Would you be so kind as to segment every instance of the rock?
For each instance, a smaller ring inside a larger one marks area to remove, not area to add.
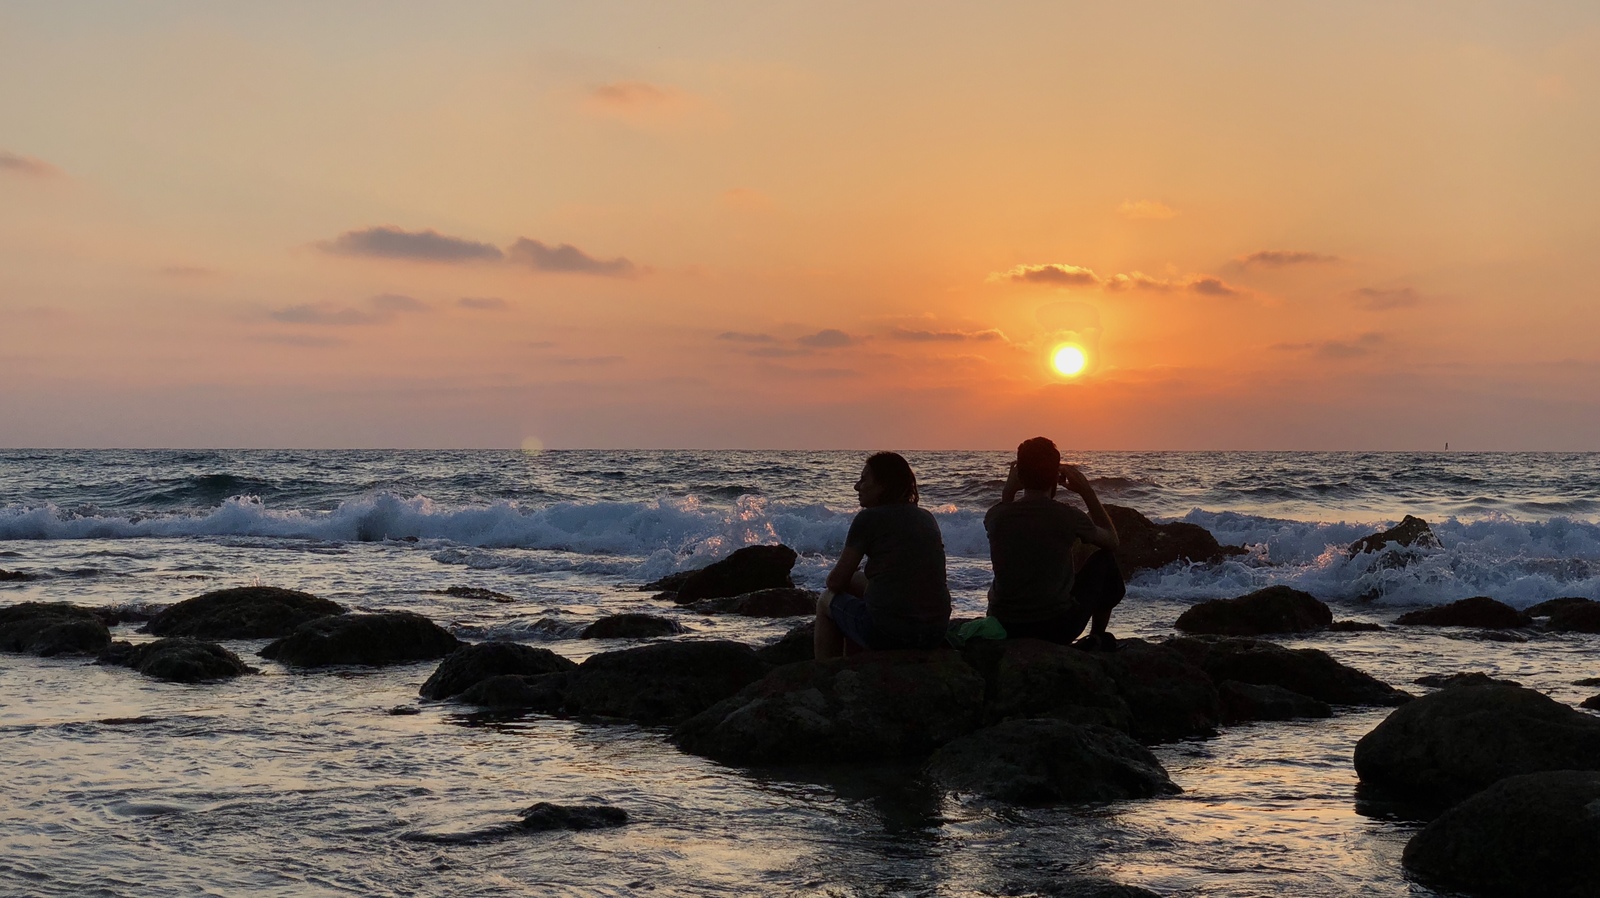
[[[100,656],[99,663],[133,668],[143,675],[164,681],[184,683],[201,683],[234,678],[243,674],[256,672],[231,651],[214,643],[205,642],[188,637],[168,637],[137,645],[122,641],[114,642]]]
[[[1281,585],[1268,587],[1237,598],[1206,601],[1187,609],[1178,619],[1175,625],[1178,630],[1191,633],[1237,636],[1249,636],[1280,633],[1300,633],[1322,629],[1332,624],[1332,614],[1328,606],[1308,593]]]
[[[1402,864],[1424,881],[1443,888],[1481,895],[1551,898],[1593,898],[1600,883],[1600,772],[1565,770],[1515,776],[1503,779],[1443,813],[1409,841],[1402,855]]]
[[[621,613],[602,618],[584,628],[579,635],[584,639],[634,639],[659,637],[683,633],[684,627],[676,621],[658,616],[640,613]]]
[[[1383,632],[1386,628],[1376,623],[1345,620],[1332,622],[1327,628],[1327,632],[1334,633]]]
[[[1180,792],[1155,756],[1124,733],[1103,726],[1083,726],[1052,719],[1011,720],[952,740],[933,755],[924,771],[947,789],[973,793],[1014,804],[1037,805],[1079,801],[1112,801]]]
[[[1512,685],[1494,683],[1447,687],[1398,708],[1358,742],[1353,757],[1361,782],[1424,801],[1453,802],[1508,776],[1552,770],[1600,770],[1600,719],[1576,710],[1535,691]]]
[[[688,609],[701,614],[735,614],[752,617],[785,617],[814,615],[820,594],[810,590],[789,587],[760,590],[732,597],[698,600],[688,604]]]
[[[1112,680],[1130,715],[1127,730],[1134,738],[1147,743],[1165,742],[1212,734],[1224,716],[1218,691],[1210,676],[1179,653],[1165,646],[1134,639],[1119,641],[1117,652],[1092,655]]]
[[[40,579],[38,575],[33,574],[21,571],[13,571],[0,569],[0,582],[27,582]]]
[[[757,655],[767,664],[774,667],[814,659],[814,640],[815,624],[814,620],[795,626],[775,642],[761,647],[756,650]]]
[[[177,603],[154,616],[144,630],[158,636],[188,636],[206,639],[253,639],[286,637],[302,624],[317,618],[345,613],[345,609],[336,603],[299,591],[273,587],[252,586],[219,590]]]
[[[677,585],[675,601],[681,605],[703,599],[729,597],[771,588],[793,588],[790,572],[798,555],[794,550],[784,545],[742,547],[728,557],[689,574]],[[663,581],[657,581],[651,588],[659,586]]]
[[[419,689],[419,695],[424,699],[438,700],[455,696],[474,685],[493,676],[510,674],[521,675],[537,675],[575,669],[575,663],[547,649],[505,641],[492,641],[478,644],[462,646],[447,656]]]
[[[93,610],[64,603],[44,603],[28,602],[0,609],[0,651],[48,657],[63,654],[99,654],[111,644],[110,632]]]
[[[689,718],[764,676],[768,669],[750,647],[730,641],[697,641],[689,642],[665,642],[591,656],[570,673],[563,708],[568,714],[616,717],[647,723],[672,724]]]
[[[559,713],[563,707],[568,673],[548,673],[536,675],[503,674],[489,677],[478,682],[456,695],[456,700],[462,703],[500,710],[515,710],[554,714]]]
[[[584,830],[622,826],[629,822],[629,815],[623,809],[601,805],[566,806],[540,802],[522,811],[521,828],[536,831],[559,830]]]
[[[1566,632],[1600,633],[1600,602],[1587,602],[1582,604],[1575,604],[1556,609],[1550,616],[1549,626],[1552,630]]]
[[[1366,536],[1351,544],[1347,550],[1347,554],[1352,555],[1383,551],[1391,542],[1403,547],[1430,548],[1439,548],[1440,543],[1425,520],[1406,514],[1402,521],[1391,529]]]
[[[789,664],[684,722],[672,736],[683,750],[725,762],[745,764],[880,759],[920,755],[977,727],[982,712],[984,681],[954,653],[945,649],[926,652],[873,652],[844,658]]]
[[[1215,681],[1233,680],[1248,684],[1277,686],[1334,705],[1394,706],[1410,700],[1412,696],[1387,685],[1360,671],[1342,664],[1323,652],[1311,648],[1289,649],[1266,641],[1241,638],[1216,639],[1176,638],[1164,644],[1179,652],[1202,669]]]
[[[1600,686],[1600,677],[1590,677],[1573,681],[1572,685],[1581,686]]]
[[[1553,615],[1556,611],[1570,607],[1597,604],[1591,599],[1580,597],[1562,597],[1544,601],[1529,607],[1525,612],[1531,617],[1548,617]]]
[[[1072,877],[1063,880],[1040,883],[1026,882],[1008,883],[1006,889],[1000,894],[1011,895],[1037,895],[1041,898],[1161,898],[1160,894],[1142,888],[1093,877]]]
[[[1035,639],[1011,639],[1003,640],[970,640],[961,652],[968,664],[980,673],[986,682],[983,721],[987,726],[1014,718],[1052,717],[1082,724],[1098,724],[1129,732],[1133,724],[1133,714],[1099,655]]]
[[[1485,596],[1480,596],[1461,600],[1448,604],[1405,613],[1398,618],[1396,623],[1409,626],[1418,625],[1468,627],[1487,629],[1508,629],[1528,626],[1533,622],[1529,616],[1505,604]]]
[[[133,605],[117,605],[119,606],[99,607],[91,609],[108,628],[117,626],[124,623],[142,623],[151,620],[160,609],[151,609],[143,606]]]
[[[692,575],[698,571],[680,571],[655,580],[638,587],[639,591],[650,591],[659,593],[654,598],[658,599],[675,597],[678,588]]]
[[[1465,685],[1482,685],[1496,683],[1515,686],[1521,685],[1513,681],[1496,679],[1483,672],[1459,672],[1450,674],[1433,674],[1420,676],[1413,680],[1413,683],[1433,688],[1444,688]]]
[[[1224,722],[1231,724],[1253,721],[1279,721],[1300,718],[1326,718],[1332,716],[1332,707],[1324,702],[1277,686],[1251,684],[1227,679],[1216,685],[1223,710]]]
[[[324,616],[301,624],[288,636],[270,643],[259,652],[260,656],[294,667],[306,668],[339,665],[379,666],[435,659],[448,655],[460,646],[459,640],[425,617],[409,612],[385,612]]]
[[[1117,530],[1121,544],[1115,555],[1118,564],[1125,577],[1140,569],[1158,569],[1178,561],[1208,563],[1247,553],[1243,547],[1221,546],[1211,533],[1198,525],[1182,522],[1156,524],[1132,508],[1107,504],[1105,508]]]
[[[1583,700],[1579,706],[1582,708],[1590,710],[1600,710],[1600,695],[1596,695]]]
[[[492,601],[498,603],[511,603],[515,601],[513,597],[502,593],[484,588],[459,586],[451,586],[441,591],[441,594],[461,598]]]
[[[414,706],[401,705],[390,707],[386,713],[390,716],[415,716],[421,714],[421,709]]]

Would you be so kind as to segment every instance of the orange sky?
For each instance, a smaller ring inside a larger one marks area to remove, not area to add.
[[[202,3],[8,3],[0,7],[0,446],[565,447],[998,448],[1040,432],[1079,449],[1581,449],[1600,449],[1600,5],[1525,3],[745,4],[263,4],[256,10]],[[1046,369],[1048,351],[1068,339],[1089,351],[1090,370],[1069,382]]]

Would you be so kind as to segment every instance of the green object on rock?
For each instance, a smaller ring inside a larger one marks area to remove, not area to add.
[[[992,617],[984,617],[963,623],[951,636],[949,641],[958,647],[973,639],[979,639],[1002,640],[1007,638],[1007,634],[999,619]]]

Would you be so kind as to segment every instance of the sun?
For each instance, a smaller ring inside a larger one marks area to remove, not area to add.
[[[1052,366],[1056,372],[1066,377],[1074,377],[1082,373],[1085,369],[1088,361],[1085,353],[1081,347],[1071,344],[1063,344],[1054,350],[1051,357]]]

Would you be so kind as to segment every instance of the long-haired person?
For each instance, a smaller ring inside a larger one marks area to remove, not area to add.
[[[839,560],[827,577],[826,588],[818,604],[814,646],[817,659],[840,657],[848,650],[927,649],[943,645],[951,612],[951,598],[946,581],[944,549],[940,529],[932,514],[921,508],[915,476],[906,460],[897,453],[881,452],[868,457],[855,488],[862,509],[851,523]]]

